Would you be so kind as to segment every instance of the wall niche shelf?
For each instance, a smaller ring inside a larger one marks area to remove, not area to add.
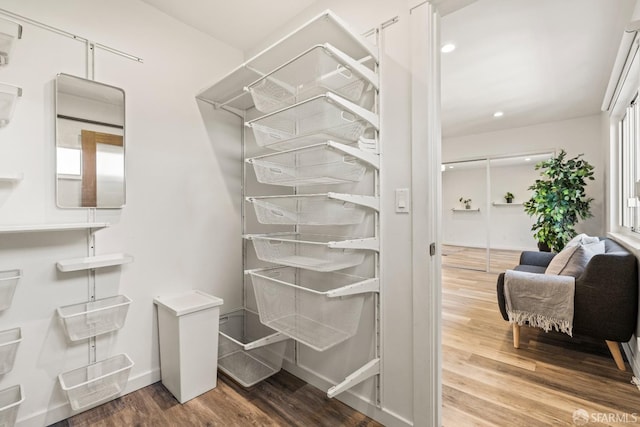
[[[522,206],[525,204],[522,202],[515,202],[511,203],[501,202],[493,202],[493,206]]]
[[[452,208],[452,211],[455,212],[479,212],[480,210],[480,208],[465,209],[466,208]]]
[[[122,253],[113,253],[115,254],[110,254],[62,260],[56,263],[57,269],[62,272],[68,272],[93,269],[114,266],[130,263],[134,260],[133,256]]]
[[[15,183],[20,181],[24,178],[23,173],[10,173],[6,174],[0,174],[0,182],[4,182]]]
[[[21,38],[22,34],[22,26],[15,22],[0,18],[0,66],[4,66],[9,63],[11,51],[15,40]]]
[[[103,228],[110,227],[110,223],[96,222],[90,223],[76,223],[54,224],[30,224],[20,225],[0,226],[0,234],[17,233],[37,232],[60,231],[87,230],[98,230]]]

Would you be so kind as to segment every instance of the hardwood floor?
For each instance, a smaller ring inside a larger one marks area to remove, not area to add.
[[[442,260],[443,267],[454,267],[482,271],[486,271],[486,249],[447,245],[443,245],[442,250],[443,255]],[[490,271],[495,272],[501,272],[514,266],[517,262],[520,251],[515,251],[491,249],[490,254]]]
[[[500,315],[496,300],[496,274],[444,266],[443,270],[442,309],[443,425],[447,427],[482,426],[514,427],[519,426],[574,426],[573,413],[581,408],[591,417],[587,425],[612,426],[640,425],[640,390],[630,382],[632,375],[630,367],[624,372],[618,370],[605,343],[526,327],[521,328],[520,349],[513,348],[511,327]],[[217,388],[183,405],[179,404],[159,382],[59,423],[55,427],[96,426],[303,426],[377,426],[381,425],[334,399],[329,399],[320,391],[284,371],[247,390],[220,374]],[[505,269],[517,264],[519,252],[500,251],[494,258],[498,263],[492,265]],[[456,255],[467,265],[481,265],[484,258],[484,250],[467,250]]]
[[[526,327],[521,328],[520,349],[513,348],[511,327],[500,315],[496,300],[496,273],[492,273],[443,267],[442,311],[443,315],[442,341],[443,367],[443,425],[455,427],[466,426],[574,426],[573,418],[574,410],[583,409],[590,415],[589,425],[640,425],[640,390],[631,383],[632,373],[628,363],[626,373],[618,370],[605,343]],[[501,262],[511,267],[517,264],[519,253],[512,253],[510,262],[505,252]],[[477,259],[470,259],[469,264],[478,263]],[[469,250],[466,256],[473,256]]]
[[[319,426],[333,427],[340,426],[377,427],[381,425],[335,399],[328,399],[324,393],[282,370],[281,372],[249,389],[244,389],[223,374],[219,374],[217,388],[181,405],[159,382],[58,423],[54,427],[100,427],[151,426],[155,427],[228,426],[298,426],[302,427]]]

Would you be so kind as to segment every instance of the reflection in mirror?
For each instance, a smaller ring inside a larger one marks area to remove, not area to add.
[[[122,89],[85,79],[65,74],[59,74],[56,79],[56,153],[57,205],[62,208],[119,208],[125,205],[125,151],[124,142],[125,120],[125,95]]]

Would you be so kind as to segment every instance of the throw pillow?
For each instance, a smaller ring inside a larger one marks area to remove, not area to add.
[[[559,275],[565,267],[579,246],[575,244],[570,246],[568,245],[557,254],[551,261],[545,270],[545,274]]]
[[[583,233],[577,235],[568,242],[565,247],[570,246],[582,245],[587,244],[595,243],[599,242],[599,238],[597,237],[588,236],[587,234]]]
[[[582,274],[591,258],[595,255],[605,253],[605,241],[599,241],[594,243],[565,247],[559,254],[554,257],[544,273],[549,274],[571,276],[577,278]]]

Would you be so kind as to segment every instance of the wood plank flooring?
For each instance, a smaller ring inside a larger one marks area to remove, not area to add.
[[[511,327],[500,315],[496,300],[496,274],[470,270],[444,267],[442,301],[443,323],[442,338],[443,350],[443,425],[452,427],[467,426],[574,426],[573,412],[583,408],[591,417],[588,425],[604,425],[619,426],[640,425],[640,390],[631,383],[632,373],[628,363],[626,373],[617,369],[605,343],[526,327],[521,329],[521,349],[513,349]],[[501,265],[511,267],[517,264],[519,252],[509,254],[506,250],[501,256]],[[473,256],[484,258],[484,251],[464,251],[470,265],[481,262]]]
[[[100,427],[151,426],[155,427],[228,426],[298,426],[302,427],[323,426],[377,427],[383,426],[335,399],[328,399],[324,393],[282,370],[281,372],[249,389],[245,389],[223,374],[219,374],[217,388],[181,405],[159,382],[56,424],[55,427]]]
[[[523,426],[574,426],[573,413],[579,409],[585,410],[591,418],[588,426],[623,426],[640,425],[640,390],[630,382],[632,375],[630,366],[625,373],[617,369],[605,343],[526,327],[521,328],[521,349],[513,349],[511,327],[501,317],[497,306],[495,289],[497,274],[444,266],[443,271],[442,309],[443,399],[443,425],[447,427],[482,426],[512,427]],[[159,382],[59,423],[55,427],[96,426],[100,427],[119,426],[375,426],[379,424],[334,399],[327,399],[324,393],[285,372],[282,372],[246,391],[224,375],[220,375],[217,388],[183,405],[179,404]],[[519,252],[502,251],[494,256],[495,268],[509,268],[517,264]],[[467,265],[481,265],[484,259],[484,250],[465,250],[456,255]]]
[[[442,250],[442,263],[443,267],[455,267],[474,270],[486,271],[486,249],[482,248],[474,248],[459,246],[447,245],[443,245]],[[490,271],[499,273],[514,266],[517,262],[520,252],[505,250],[491,249],[490,254]]]

